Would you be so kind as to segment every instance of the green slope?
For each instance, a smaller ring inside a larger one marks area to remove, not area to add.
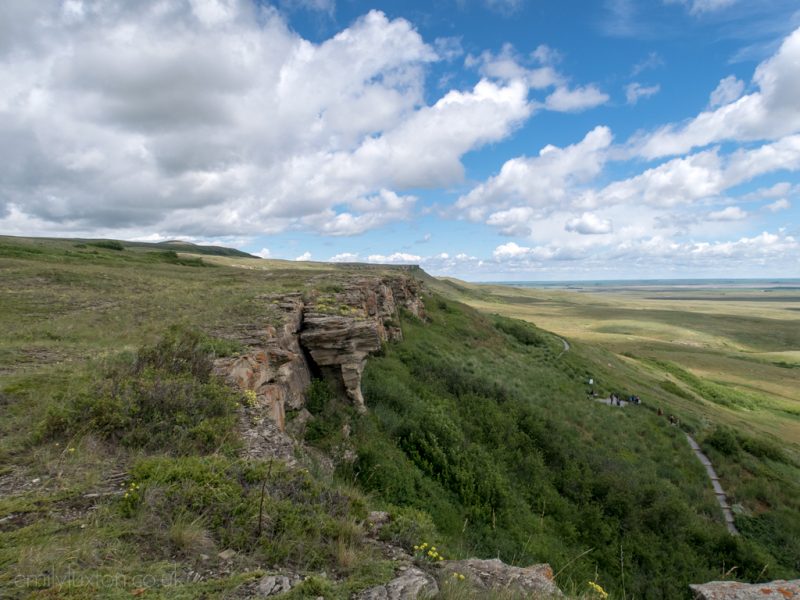
[[[687,583],[720,578],[724,566],[736,566],[736,576],[752,579],[796,575],[795,566],[782,550],[771,556],[768,544],[727,535],[703,469],[691,454],[682,431],[654,413],[662,393],[631,377],[616,359],[599,366],[589,350],[579,347],[563,355],[559,339],[521,322],[482,315],[458,303],[434,297],[428,302],[429,324],[408,317],[403,323],[405,342],[387,347],[383,356],[370,360],[363,387],[370,415],[356,422],[353,430],[358,459],[340,473],[384,501],[413,507],[431,515],[446,548],[460,555],[496,557],[519,564],[550,561],[563,588],[580,590],[587,580],[596,578],[617,597],[674,598],[687,596]],[[618,410],[587,399],[585,382],[591,374],[605,389],[644,396],[646,405]]]

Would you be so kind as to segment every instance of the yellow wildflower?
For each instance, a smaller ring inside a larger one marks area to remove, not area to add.
[[[588,584],[591,589],[598,594],[601,599],[605,600],[608,596],[608,594],[600,585],[593,581],[589,581]]]

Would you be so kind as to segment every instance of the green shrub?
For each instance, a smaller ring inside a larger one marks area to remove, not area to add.
[[[288,598],[317,598],[321,597],[326,598],[330,597],[334,592],[334,585],[328,580],[318,576],[310,576],[305,579],[288,594],[284,597]]]
[[[45,438],[93,432],[108,440],[127,447],[166,451],[181,454],[216,451],[222,444],[233,444],[232,432],[238,396],[225,383],[211,375],[212,365],[207,338],[195,331],[174,326],[155,346],[142,349],[133,360],[123,354],[108,365],[94,382],[81,391],[62,396],[60,401],[51,406],[40,428]]]
[[[496,316],[494,319],[494,325],[496,329],[510,336],[518,342],[526,346],[544,346],[546,342],[531,324],[525,322],[520,320]]]
[[[407,507],[393,507],[390,511],[390,522],[382,528],[379,535],[380,539],[402,547],[410,551],[416,545],[424,543],[435,545],[439,543],[439,537],[431,516],[425,511]]]
[[[173,250],[167,250],[165,251],[159,251],[150,253],[157,261],[184,266],[198,267],[209,266],[200,257],[191,257],[181,256]]]
[[[724,455],[731,456],[737,455],[740,451],[740,446],[736,434],[729,428],[722,426],[717,426],[711,434],[706,438],[704,443],[718,451]]]
[[[764,458],[788,464],[792,464],[792,462],[781,448],[776,444],[765,439],[759,439],[739,434],[737,437],[742,448],[750,454],[759,458]]]
[[[666,379],[659,382],[659,387],[671,394],[682,398],[692,400],[693,396],[678,385],[674,382]]]
[[[328,406],[330,402],[334,399],[335,395],[328,382],[323,379],[313,378],[306,394],[306,407],[312,414],[317,415],[322,414]]]
[[[98,240],[100,241],[90,242],[87,244],[90,246],[106,249],[118,251],[123,251],[124,247],[122,243],[118,241],[114,240]]]

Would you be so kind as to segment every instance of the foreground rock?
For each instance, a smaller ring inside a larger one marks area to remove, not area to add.
[[[800,600],[800,580],[785,581],[780,579],[772,582],[757,584],[748,584],[736,582],[713,582],[690,586],[696,600],[790,600],[795,599]]]
[[[294,585],[300,581],[298,577],[291,579],[284,575],[271,575],[263,577],[259,582],[256,591],[256,597],[265,597],[282,594],[291,590]]]
[[[446,561],[441,569],[445,578],[454,574],[462,574],[472,586],[481,590],[503,591],[507,590],[537,597],[541,596],[559,598],[564,596],[554,582],[552,568],[547,564],[537,564],[526,568],[510,566],[497,559],[486,560],[474,559],[454,561]]]
[[[432,577],[416,567],[411,567],[397,577],[386,584],[370,588],[361,592],[356,596],[357,600],[414,600],[432,597],[439,593],[439,588]]]

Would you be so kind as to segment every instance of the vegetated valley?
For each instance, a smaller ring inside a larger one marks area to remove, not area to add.
[[[0,238],[0,596],[28,598],[257,598],[266,576],[281,575],[287,582],[281,598],[347,598],[394,578],[399,568],[417,568],[439,580],[440,598],[515,598],[512,593],[476,592],[458,578],[444,575],[437,563],[466,558],[498,558],[510,565],[551,564],[557,586],[571,598],[598,598],[593,582],[614,598],[689,598],[689,584],[729,578],[755,582],[797,577],[800,570],[800,464],[796,446],[734,419],[717,420],[690,391],[715,384],[692,380],[676,366],[666,379],[663,363],[629,359],[590,342],[571,339],[569,352],[557,336],[526,322],[467,306],[481,302],[481,291],[434,279],[417,269],[268,261],[212,249],[99,241]],[[282,418],[292,441],[288,459],[252,455],[242,431],[264,421],[254,392],[232,386],[214,368],[218,361],[243,356],[269,332],[283,328],[282,298],[293,298],[329,315],[348,317],[355,310],[340,298],[362,279],[415,278],[422,287],[423,318],[399,306],[386,328],[401,331],[369,357],[360,383],[366,410],[360,410],[329,369],[313,366],[302,407],[288,402]],[[736,507],[737,537],[729,534],[705,471],[686,442],[686,431],[693,434],[717,467]],[[639,394],[644,404],[615,408],[586,397],[590,377],[602,393]],[[374,511],[386,511],[388,522],[378,531],[369,521]],[[676,426],[657,413],[657,408],[680,417]]]

